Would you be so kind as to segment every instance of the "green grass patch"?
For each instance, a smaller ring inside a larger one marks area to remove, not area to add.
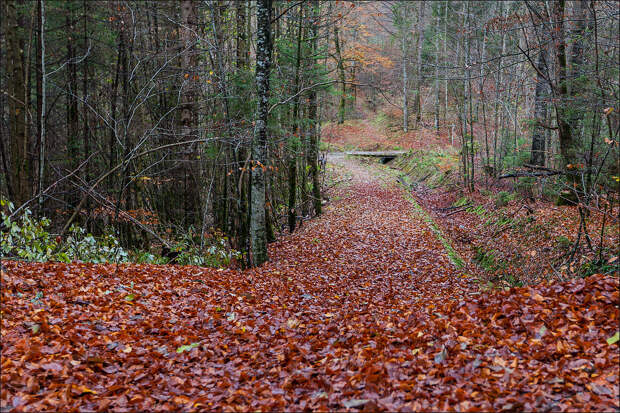
[[[404,183],[400,183],[405,189],[406,199],[411,202],[415,210],[424,220],[441,243],[451,261],[456,267],[460,269],[464,268],[465,264],[463,260],[449,242],[448,239],[430,216],[419,204],[411,194],[408,189],[408,178],[405,176],[400,176]]]

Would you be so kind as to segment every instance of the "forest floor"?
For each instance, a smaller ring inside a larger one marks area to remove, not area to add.
[[[294,410],[495,410],[540,410],[607,411],[619,408],[619,349],[612,337],[618,332],[619,308],[618,278],[599,275],[573,281],[483,292],[453,264],[443,244],[391,173],[340,156],[330,158],[328,181],[332,183],[324,214],[269,246],[271,260],[259,269],[245,270],[150,265],[34,264],[6,262],[1,281],[1,325],[2,329],[0,409],[4,410],[233,410],[237,411]]]
[[[583,224],[578,208],[570,205],[555,206],[557,183],[546,178],[498,179],[482,174],[482,167],[478,164],[475,191],[464,190],[461,178],[458,142],[451,142],[449,129],[443,128],[438,132],[428,124],[403,134],[398,118],[386,110],[373,113],[359,109],[367,118],[346,121],[342,124],[328,123],[322,127],[322,146],[325,151],[350,150],[381,150],[406,149],[410,152],[387,165],[406,186],[417,203],[443,232],[448,235],[449,242],[462,259],[464,272],[476,277],[484,288],[498,288],[537,283],[544,279],[563,281],[577,276],[581,277],[596,273],[616,274],[620,272],[618,219],[620,211],[616,200],[613,210],[606,208],[604,199],[593,201],[587,209]],[[506,168],[502,173],[511,172],[519,168]]]

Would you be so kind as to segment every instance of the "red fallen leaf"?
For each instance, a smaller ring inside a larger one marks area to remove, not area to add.
[[[354,408],[363,406],[371,400],[365,399],[351,399],[349,400],[343,401],[342,404],[345,408]]]
[[[594,383],[590,385],[586,385],[588,388],[592,389],[595,394],[600,395],[613,395],[613,393],[610,389],[605,386]]]
[[[46,363],[41,365],[41,369],[42,368],[46,370],[58,371],[62,371],[63,370],[63,366],[60,364],[56,362],[49,362],[51,363]]]
[[[331,202],[321,219],[304,224],[304,228],[270,245],[271,262],[253,270],[195,268],[179,266],[3,263],[11,273],[11,287],[0,289],[2,340],[2,384],[0,407],[11,409],[14,397],[22,398],[18,410],[174,410],[214,410],[265,411],[332,410],[352,400],[369,400],[354,409],[399,411],[500,410],[509,406],[516,410],[613,410],[617,405],[618,371],[618,346],[605,343],[620,319],[618,280],[603,274],[560,284],[537,284],[505,291],[482,291],[467,277],[461,278],[443,252],[441,243],[421,218],[411,215],[411,205],[399,191],[357,171],[347,188],[333,188],[339,199]],[[15,294],[12,285],[25,286],[24,278],[39,284],[50,331],[33,336],[27,327],[36,321],[31,302]],[[62,366],[62,374],[36,374],[41,365],[52,363]],[[175,353],[176,347],[200,341],[200,351]],[[123,305],[123,297],[131,293],[141,298],[135,306]],[[438,364],[434,359],[444,351],[450,355]],[[75,300],[89,301],[89,306],[75,306]],[[131,291],[118,291],[119,285],[132,286]],[[81,392],[79,385],[99,393]],[[196,288],[197,278],[208,288]]]
[[[58,345],[53,347],[46,346],[42,346],[40,350],[42,352],[41,353],[50,355],[55,354],[56,354],[61,351],[61,347]]]
[[[118,366],[114,365],[110,365],[102,368],[103,371],[109,374],[113,374],[117,372],[118,372]]]
[[[17,395],[13,397],[11,403],[14,409],[15,408],[21,406],[25,401],[21,396],[17,396]]]
[[[591,363],[587,360],[583,359],[572,360],[568,365],[568,367],[573,370],[582,369]]]
[[[71,385],[73,394],[77,395],[90,394],[97,394],[97,392],[83,385],[79,385],[73,384],[72,387]]]

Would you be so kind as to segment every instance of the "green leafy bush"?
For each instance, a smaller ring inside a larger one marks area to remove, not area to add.
[[[174,262],[181,265],[190,265],[212,267],[216,268],[229,266],[233,259],[239,259],[243,256],[241,253],[232,249],[228,248],[228,238],[218,233],[214,234],[209,240],[209,245],[201,248],[192,235],[194,231],[190,230],[176,245],[173,251],[177,253]]]
[[[116,262],[128,262],[128,253],[120,246],[119,242],[111,232],[107,231],[103,236],[96,238],[84,229],[72,224],[65,242],[60,245],[60,250],[56,255],[58,260],[68,262],[76,260],[95,263]]]
[[[0,198],[0,208],[9,210],[7,215],[3,210],[0,214],[2,224],[2,228],[0,232],[0,251],[3,257],[13,257],[31,261],[48,261],[54,254],[58,246],[58,244],[46,230],[50,223],[49,219],[45,218],[38,220],[33,217],[30,209],[25,209],[21,215],[17,220],[11,220],[10,215],[14,210],[14,205],[10,202]]]
[[[506,191],[501,191],[496,195],[495,200],[495,206],[499,208],[508,205],[509,202],[515,199],[518,195],[514,193],[510,193]]]
[[[0,233],[0,251],[3,257],[20,259],[39,262],[50,261],[70,262],[76,260],[95,263],[114,262],[128,262],[128,253],[121,247],[117,239],[111,232],[107,232],[101,237],[96,238],[84,229],[73,224],[64,240],[47,231],[51,221],[44,217],[38,219],[32,216],[32,212],[26,207],[16,220],[11,220],[11,213],[15,211],[14,206],[11,202],[1,199],[0,206],[8,210],[8,214],[3,211],[0,214],[3,229]]]
[[[40,262],[49,261],[69,262],[78,261],[97,263],[116,262],[135,262],[141,264],[165,264],[171,262],[171,259],[148,251],[126,251],[109,228],[102,236],[96,237],[77,225],[72,225],[64,239],[47,231],[51,221],[45,217],[36,219],[26,207],[16,219],[12,219],[11,214],[16,210],[11,202],[0,199],[0,206],[9,213],[0,212],[1,223],[0,240],[0,255],[4,258],[9,258]],[[183,265],[191,265],[213,267],[228,267],[233,259],[241,259],[243,254],[228,247],[228,238],[218,233],[210,237],[206,246],[200,247],[199,238],[194,236],[194,232],[191,228],[176,244],[173,250],[175,256],[172,262]]]

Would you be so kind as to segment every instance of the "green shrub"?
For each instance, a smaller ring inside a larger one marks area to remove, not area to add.
[[[66,238],[65,242],[59,245],[59,250],[55,256],[58,261],[70,262],[76,260],[95,263],[120,262],[128,262],[128,253],[121,247],[117,238],[108,229],[103,236],[95,238],[92,234],[86,232],[86,230],[74,224],[69,230],[69,234]]]
[[[193,231],[191,229],[175,246],[173,250],[176,254],[174,262],[181,265],[190,265],[212,267],[216,268],[229,266],[233,259],[241,259],[243,254],[228,247],[228,238],[218,233],[214,234],[209,240],[209,245],[201,248],[192,235]]]
[[[483,247],[475,246],[474,249],[475,250],[474,261],[484,269],[485,271],[494,272],[498,270],[506,268],[506,263],[497,257],[498,251],[493,249],[486,251]]]
[[[50,226],[50,220],[44,217],[36,219],[28,208],[24,208],[20,216],[15,220],[11,220],[10,215],[14,210],[14,204],[1,198],[0,206],[7,209],[9,214],[1,211],[0,215],[3,229],[0,233],[0,251],[5,258],[13,258],[37,262],[52,261],[69,262],[77,260],[87,262],[99,263],[108,262],[126,262],[128,258],[127,252],[122,248],[114,235],[108,231],[101,237],[96,238],[85,230],[73,224],[64,240],[48,232],[46,228]]]
[[[495,206],[499,208],[506,206],[511,201],[517,198],[517,194],[508,192],[506,191],[500,191],[495,197]]]
[[[578,273],[579,276],[585,278],[591,275],[596,274],[605,274],[614,275],[617,277],[620,271],[620,265],[617,263],[610,263],[605,260],[592,260],[580,266]]]
[[[558,249],[564,252],[568,251],[572,246],[573,242],[568,239],[567,237],[563,236],[558,236],[556,240],[557,244],[556,244]]]
[[[11,220],[10,215],[14,210],[14,205],[10,202],[0,198],[0,207],[9,211],[7,215],[3,210],[0,214],[2,229],[0,233],[0,250],[2,257],[11,257],[18,258],[30,261],[48,261],[54,254],[58,246],[58,244],[46,230],[50,223],[47,218],[35,219],[30,210],[26,208],[21,215],[15,220]]]
[[[148,251],[139,250],[129,251],[129,260],[138,264],[165,264],[168,260],[158,255],[152,253]]]
[[[32,216],[32,212],[27,208],[14,220],[9,217],[15,209],[11,202],[0,199],[0,207],[9,211],[7,215],[4,211],[0,213],[2,227],[0,234],[0,253],[2,257],[38,262],[53,261],[66,262],[79,261],[96,263],[119,262],[134,262],[142,264],[164,264],[170,262],[170,259],[147,251],[127,251],[121,247],[119,241],[113,234],[111,229],[107,229],[103,235],[96,237],[77,225],[72,225],[64,239],[47,231],[51,221],[45,217],[38,219]],[[214,267],[226,267],[235,259],[241,259],[243,254],[228,247],[228,238],[217,233],[210,237],[207,245],[201,248],[199,244],[199,237],[195,236],[195,232],[191,227],[187,234],[183,235],[172,250],[175,254],[174,262],[179,264]]]
[[[460,207],[465,205],[471,202],[468,197],[464,196],[460,198],[453,203],[452,206],[456,207]]]

